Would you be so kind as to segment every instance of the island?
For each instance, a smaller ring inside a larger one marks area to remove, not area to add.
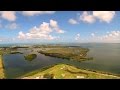
[[[37,56],[36,54],[28,54],[30,55],[26,55],[24,56],[25,60],[31,61],[35,59]]]

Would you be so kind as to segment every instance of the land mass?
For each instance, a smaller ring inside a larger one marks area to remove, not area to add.
[[[0,79],[4,79],[5,78],[4,67],[3,60],[2,59],[2,55],[0,55]]]
[[[69,47],[65,46],[67,47],[63,46],[47,46],[49,47],[45,46],[40,48],[42,49],[39,51],[38,52],[47,56],[55,57],[64,59],[73,60],[80,61],[87,60],[91,60],[94,58],[90,57],[87,57],[87,54],[89,50],[88,48],[74,47]]]
[[[37,56],[36,54],[28,54],[30,55],[26,55],[24,56],[25,60],[31,61],[35,59]]]
[[[47,68],[45,68],[31,72],[27,74],[20,78],[23,79],[120,79],[120,77],[118,76],[106,74],[97,72],[95,72],[87,70],[80,69],[70,65],[62,64],[57,64],[59,65],[55,65],[51,67]]]
[[[74,66],[63,64],[60,64],[52,66],[48,67],[45,67],[39,70],[36,70],[26,74],[18,78],[23,79],[113,79],[120,79],[120,77],[119,75],[115,75],[106,73],[102,73],[97,71],[93,71],[80,69]],[[74,46],[65,46],[43,45],[36,45],[38,46],[23,47],[22,48],[26,49],[31,50],[31,52],[37,51],[39,53],[43,54],[47,56],[55,57],[65,59],[76,61],[80,61],[78,63],[85,60],[90,60],[94,59],[92,57],[88,57],[87,54],[89,51],[89,49],[87,48],[78,47]],[[5,78],[4,67],[3,61],[2,59],[2,55],[7,54],[23,54],[17,49],[21,47],[4,47],[5,48],[0,48],[0,79]],[[38,56],[35,54],[29,54],[24,56],[25,60],[31,61],[35,59]]]

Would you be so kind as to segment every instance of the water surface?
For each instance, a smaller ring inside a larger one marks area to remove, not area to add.
[[[85,43],[87,44],[80,44],[76,46],[81,46],[87,48],[91,49],[90,50],[88,54],[88,56],[95,58],[92,60],[80,62],[75,61],[71,61],[63,59],[51,57],[43,55],[39,53],[37,53],[37,49],[32,50],[30,49],[23,49],[25,48],[17,49],[20,51],[24,53],[25,54],[14,54],[4,55],[3,59],[4,59],[5,72],[8,79],[9,78],[15,78],[27,73],[28,72],[36,70],[46,66],[52,65],[60,63],[62,63],[74,65],[80,68],[86,69],[97,70],[101,71],[108,72],[116,74],[120,74],[120,44],[90,44]],[[28,61],[24,59],[24,55],[29,54],[33,53],[31,54],[37,54],[37,58],[32,61]]]

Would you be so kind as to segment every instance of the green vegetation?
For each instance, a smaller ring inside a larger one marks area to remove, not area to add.
[[[60,64],[53,66],[43,71],[42,69],[42,71],[40,70],[34,71],[26,75],[23,75],[25,76],[21,78],[23,79],[120,79],[120,77],[118,76],[106,74],[102,73],[94,72],[86,70],[80,69],[70,65],[63,64]]]
[[[16,51],[12,51],[14,52],[10,52],[9,54],[23,54],[23,53]]]
[[[4,71],[4,67],[2,57],[2,55],[0,55],[0,79],[4,79],[5,77]]]
[[[33,60],[38,56],[35,54],[30,54],[25,56],[24,55],[25,60],[32,61]]]
[[[56,46],[52,47],[51,45],[51,47],[43,48],[39,51],[38,52],[42,54],[46,54],[44,55],[49,56],[56,57],[65,59],[74,60],[80,61],[87,60],[91,60],[94,58],[90,57],[87,57],[87,52],[88,54],[89,49],[85,48],[75,47],[68,47],[62,46],[56,47],[58,46],[54,47]]]
[[[47,73],[43,75],[43,78],[52,79],[54,78],[54,74],[51,74]]]
[[[0,54],[24,54],[20,52],[19,53],[18,48],[27,48],[25,47],[2,47],[4,48],[0,48]]]

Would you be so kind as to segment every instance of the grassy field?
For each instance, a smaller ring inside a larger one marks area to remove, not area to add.
[[[55,47],[50,48],[52,47],[48,48],[43,48],[39,51],[38,52],[42,54],[46,54],[44,55],[48,56],[56,57],[60,58],[72,60],[82,61],[85,60],[90,60],[94,58],[90,57],[87,57],[87,52],[88,54],[89,49],[85,48],[75,47],[64,47],[60,46],[62,47],[57,47],[53,48]]]
[[[120,77],[114,75],[110,75],[101,73],[94,72],[86,70],[79,69],[73,66],[68,65],[64,64],[60,64],[53,66],[45,70],[38,70],[27,74],[22,77],[22,79],[120,79]]]
[[[2,55],[0,55],[0,79],[1,79],[5,78],[4,69],[2,57]]]

